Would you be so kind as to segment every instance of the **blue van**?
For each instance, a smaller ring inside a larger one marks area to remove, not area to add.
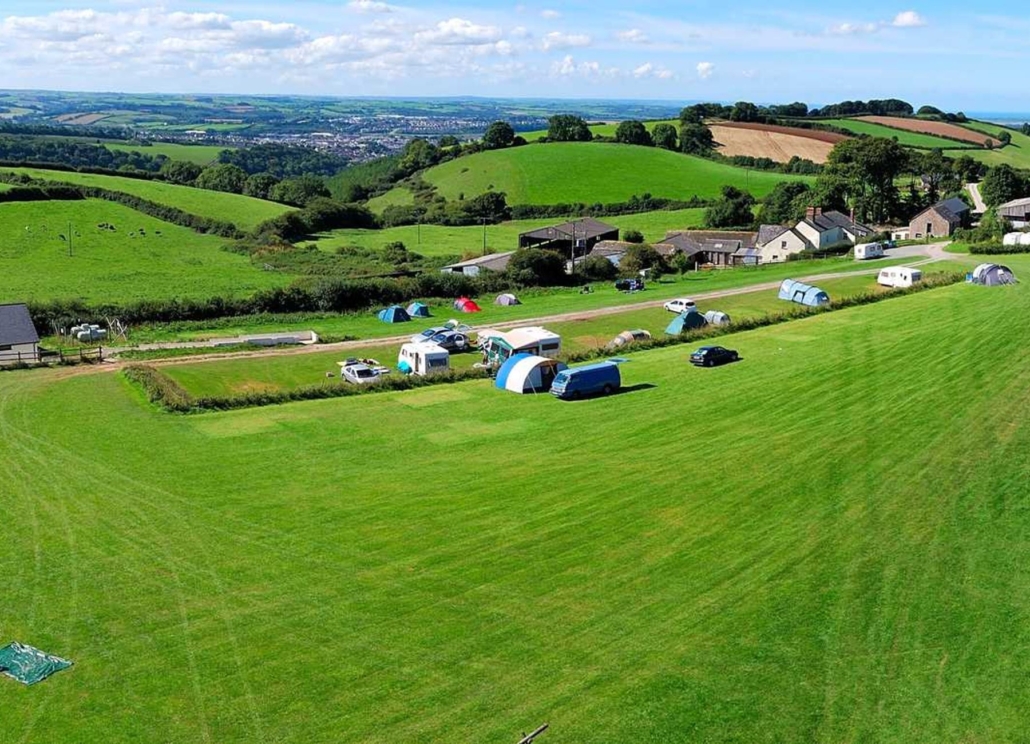
[[[618,365],[611,362],[602,362],[595,364],[563,370],[555,377],[550,390],[552,394],[561,399],[579,399],[586,396],[599,394],[610,395],[621,388],[621,373]]]

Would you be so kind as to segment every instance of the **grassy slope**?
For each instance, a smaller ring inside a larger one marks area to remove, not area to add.
[[[290,207],[272,202],[239,195],[198,189],[161,182],[103,175],[22,168],[3,168],[2,171],[24,173],[36,178],[100,187],[128,193],[205,217],[231,221],[242,229],[250,229],[267,220],[289,211]]]
[[[901,145],[912,147],[935,148],[954,150],[967,150],[970,152],[948,153],[954,156],[965,154],[974,155],[977,148],[973,145],[930,135],[907,131],[884,126],[879,124],[851,119],[850,118],[818,120],[819,123],[835,126],[855,133],[891,139],[896,138]]]
[[[981,151],[974,155],[976,159],[989,165],[1008,164],[1020,169],[1030,169],[1030,137],[1015,130],[1007,130],[1011,137],[1011,145],[990,151]],[[964,127],[995,136],[1004,129],[999,125],[983,122],[967,122]]]
[[[683,276],[665,277],[660,284],[651,284],[644,294],[618,293],[610,283],[596,284],[594,293],[581,294],[578,289],[533,290],[518,293],[524,304],[513,307],[502,307],[492,304],[492,296],[479,299],[484,312],[462,318],[476,326],[517,324],[522,319],[626,305],[739,287],[818,273],[870,269],[869,265],[847,260],[828,259],[801,263],[771,265],[753,269],[691,273]],[[380,322],[373,311],[360,313],[322,316],[288,316],[287,320],[276,323],[241,318],[239,324],[215,329],[205,327],[203,323],[190,323],[179,326],[135,329],[131,339],[134,343],[211,338],[284,330],[312,329],[323,335],[345,336],[355,339],[372,339],[400,335],[421,324],[397,326]],[[430,303],[435,322],[444,321],[457,315],[448,301],[444,304]],[[878,265],[900,264],[902,259],[895,259]]]
[[[437,186],[440,194],[455,200],[462,194],[467,198],[492,190],[506,192],[509,204],[593,203],[613,203],[646,193],[659,197],[680,199],[717,197],[723,185],[733,185],[763,197],[777,183],[787,180],[805,180],[799,177],[743,169],[655,148],[596,143],[551,143],[476,154],[449,162],[428,170],[424,175],[425,180]]]
[[[589,127],[590,131],[595,135],[611,137],[615,135],[618,125],[617,123],[609,123],[607,124],[596,124]],[[547,129],[528,132],[522,132],[518,134],[529,142],[534,142],[547,135]],[[648,130],[652,131],[657,124],[662,123],[673,125],[678,131],[680,123],[678,119],[668,119],[666,120],[653,120],[643,122]]]
[[[173,143],[159,143],[161,142],[142,147],[137,144],[105,144],[109,149],[127,151],[125,152],[136,151],[153,156],[164,154],[171,159],[192,162],[201,165],[206,165],[216,160],[220,152],[228,148],[220,146],[204,145],[185,145]]]
[[[82,297],[91,301],[124,302],[129,300],[222,295],[247,295],[258,289],[284,284],[291,279],[287,276],[254,268],[247,257],[220,250],[226,239],[203,235],[188,229],[162,222],[118,204],[99,200],[75,202],[0,203],[0,302]],[[67,244],[57,236],[67,233],[69,222],[73,227],[73,256],[68,255]],[[115,224],[117,232],[97,229],[97,223]],[[131,238],[129,234],[143,228],[148,236]]]
[[[467,252],[482,252],[483,227],[456,227],[424,225],[399,227],[380,230],[347,229],[327,233],[318,241],[321,248],[327,251],[346,244],[380,249],[389,242],[403,241],[409,250],[427,255],[463,255]],[[645,235],[645,239],[653,242],[665,237],[667,231],[701,225],[704,209],[688,209],[686,210],[660,211],[603,218],[605,222],[623,230],[638,229]],[[517,246],[519,233],[553,224],[562,220],[539,219],[516,221],[486,226],[487,248],[495,252],[514,250]]]
[[[1025,734],[1025,670],[1030,663],[1030,581],[1025,565],[1030,527],[1024,475],[1030,464],[1030,394],[1025,326],[1030,292],[1026,284],[997,290],[961,286],[726,339],[745,361],[719,370],[692,369],[682,347],[636,355],[625,368],[626,383],[655,387],[578,405],[496,392],[486,383],[193,417],[173,417],[148,409],[114,375],[0,374],[0,507],[11,525],[0,556],[6,586],[0,616],[4,634],[73,658],[78,665],[36,688],[5,686],[4,727],[17,741],[426,742],[451,738],[457,721],[467,741],[506,741],[546,720],[562,741],[1005,741]]]

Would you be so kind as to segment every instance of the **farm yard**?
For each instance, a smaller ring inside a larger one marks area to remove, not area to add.
[[[288,206],[241,195],[200,189],[158,181],[114,176],[30,168],[0,168],[0,172],[13,172],[51,181],[98,187],[131,194],[146,199],[174,207],[186,212],[213,219],[231,221],[243,230],[253,229],[263,222],[292,210]]]
[[[776,162],[785,163],[795,156],[818,163],[825,163],[830,152],[835,144],[847,138],[843,135],[815,130],[804,130],[783,126],[750,123],[742,124],[728,122],[715,124],[710,127],[720,153],[726,156],[744,155],[759,158],[768,158]]]
[[[600,143],[550,143],[470,155],[433,167],[422,176],[450,201],[463,196],[469,198],[488,191],[504,192],[510,204],[611,203],[648,193],[656,197],[687,200],[694,196],[705,199],[718,197],[722,185],[731,185],[748,190],[757,197],[764,196],[778,183],[788,180],[807,180],[803,177],[744,169],[656,148]]]
[[[119,302],[166,298],[204,298],[216,295],[247,296],[257,290],[287,284],[291,277],[253,267],[248,257],[221,250],[227,240],[163,222],[118,204],[99,200],[0,203],[0,302],[83,298],[92,301]]]
[[[118,374],[8,373],[0,375],[0,462],[6,478],[0,505],[13,525],[0,559],[7,580],[0,624],[8,634],[74,659],[75,667],[37,688],[6,687],[5,730],[25,743],[52,741],[440,741],[453,734],[456,719],[467,741],[508,741],[546,721],[554,740],[612,742],[878,740],[1017,740],[1024,730],[1021,683],[1030,655],[1024,616],[1030,596],[1022,564],[1030,518],[1023,507],[1030,432],[1016,424],[1030,413],[1023,334],[1030,294],[1025,285],[992,289],[960,285],[722,338],[745,359],[716,371],[690,368],[683,346],[627,355],[625,394],[574,404],[501,393],[488,381],[217,414],[175,416],[155,410]],[[683,434],[704,444],[704,455],[685,450]]]

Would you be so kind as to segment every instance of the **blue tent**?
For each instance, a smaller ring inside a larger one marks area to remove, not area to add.
[[[431,317],[429,307],[422,303],[418,302],[412,302],[407,308],[407,314],[412,318],[426,318]]]
[[[685,332],[702,328],[709,324],[706,318],[695,309],[691,309],[678,315],[666,328],[665,333],[669,335],[679,335]]]
[[[779,299],[798,303],[807,306],[816,307],[829,304],[830,298],[826,292],[818,288],[791,279],[787,279],[782,282],[778,295]]]
[[[391,306],[379,312],[378,317],[382,322],[392,323],[409,322],[411,318],[405,309],[399,306]]]

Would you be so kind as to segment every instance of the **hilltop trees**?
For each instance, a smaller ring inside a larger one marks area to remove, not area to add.
[[[642,122],[634,120],[622,121],[618,126],[615,133],[615,138],[616,142],[626,144],[646,146],[653,146],[654,142],[650,133]]]
[[[659,148],[676,151],[679,146],[679,140],[676,129],[672,124],[660,123],[654,126],[652,134],[653,144]]]
[[[514,130],[508,122],[504,121],[495,121],[489,125],[484,135],[482,140],[484,148],[489,150],[506,148],[512,146],[516,135]]]
[[[680,130],[679,135],[681,151],[688,154],[705,155],[711,152],[714,148],[715,142],[711,131],[704,122],[704,108],[701,104],[682,109],[680,116]]]
[[[706,209],[705,216],[705,226],[712,228],[720,228],[743,227],[753,224],[754,216],[752,210],[755,200],[751,194],[740,190],[732,186],[723,186],[722,191],[722,197]]]
[[[1007,164],[1003,164],[992,167],[984,178],[980,187],[980,191],[985,203],[991,207],[1025,196],[1030,189],[1027,178]]]
[[[199,188],[232,193],[242,193],[248,174],[240,167],[230,164],[219,164],[207,168],[197,177],[195,185]]]
[[[564,114],[552,116],[548,120],[548,130],[547,137],[549,141],[563,142],[576,141],[590,141],[593,137],[585,120],[577,116]]]

